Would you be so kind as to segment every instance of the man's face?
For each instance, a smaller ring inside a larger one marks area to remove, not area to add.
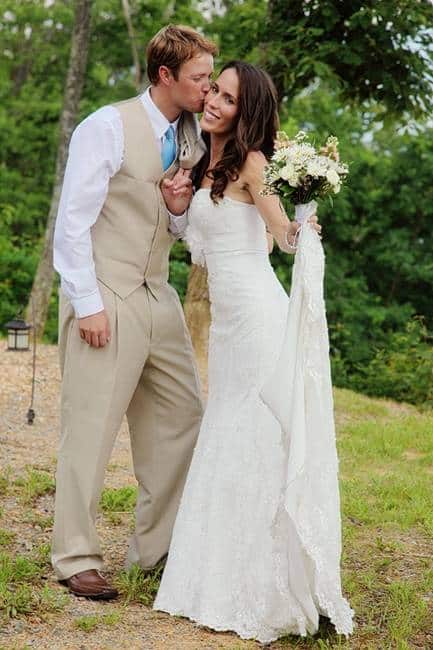
[[[171,88],[171,95],[173,103],[181,110],[185,110],[194,113],[202,112],[205,97],[210,88],[210,81],[213,70],[213,56],[204,52],[183,63],[179,69],[177,81],[173,78]]]

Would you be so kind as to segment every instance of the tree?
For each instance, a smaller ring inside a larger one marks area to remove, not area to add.
[[[208,339],[208,335],[211,317],[210,312],[207,277],[206,269],[196,265],[192,265],[189,276],[188,285],[184,306],[186,320],[192,339],[199,369],[201,376],[206,376]]]
[[[43,251],[39,262],[34,280],[30,299],[33,303],[34,327],[39,335],[43,334],[53,283],[54,274],[53,263],[53,240],[55,221],[59,205],[61,189],[67,158],[68,147],[71,135],[76,122],[80,98],[82,93],[89,43],[92,0],[77,0],[75,8],[74,26],[72,36],[70,57],[65,89],[63,108],[60,118],[58,146],[54,184],[45,234]],[[28,313],[32,313],[30,302],[28,308]]]
[[[275,82],[280,98],[290,98],[317,78],[331,77],[339,88],[343,99],[348,99],[360,105],[371,100],[380,102],[389,114],[400,116],[406,113],[417,117],[432,111],[433,55],[433,4],[425,0],[350,0],[269,0],[267,20],[263,35],[263,54],[261,60]]]
[[[209,30],[210,34],[219,34],[224,61],[239,56],[261,65],[268,71],[275,82],[280,100],[284,101],[286,112],[297,94],[318,79],[327,80],[339,90],[340,101],[360,106],[374,103],[375,114],[383,119],[384,111],[401,118],[404,113],[416,117],[430,112],[433,107],[432,95],[433,69],[433,36],[430,27],[433,22],[433,5],[425,0],[416,3],[411,0],[352,0],[270,0],[267,4],[262,0],[246,0],[241,3],[226,0],[222,3],[225,11],[215,16]],[[206,295],[203,290],[204,272],[196,269],[191,273],[186,303],[191,328],[200,343],[196,345],[202,350],[205,337],[199,323],[202,313],[206,313]],[[195,300],[195,306],[189,303],[189,296],[202,296],[201,301]]]
[[[134,68],[134,83],[137,93],[140,89],[142,84],[142,70],[137,45],[136,38],[131,16],[131,11],[129,3],[129,0],[122,0],[122,6],[127,26]]]

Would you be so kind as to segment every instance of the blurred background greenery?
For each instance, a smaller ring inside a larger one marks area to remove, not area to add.
[[[427,1],[325,0],[225,0],[204,2],[181,0],[128,0],[135,44],[144,73],[144,50],[149,38],[167,22],[187,24],[199,29],[218,42],[221,53],[216,66],[236,57],[262,64],[274,78],[281,98],[281,125],[291,135],[300,128],[313,133],[318,143],[333,133],[339,138],[342,159],[350,163],[349,183],[331,205],[324,202],[319,211],[325,234],[324,243],[327,259],[326,290],[334,384],[374,395],[388,396],[422,405],[433,406],[433,240],[431,224],[433,217],[433,131],[431,122],[432,56],[433,5]],[[62,107],[74,15],[74,2],[66,0],[0,0],[0,324],[14,316],[27,302],[41,250],[54,177],[59,117]],[[100,106],[136,94],[130,37],[121,0],[97,0],[93,2],[90,50],[79,120]],[[171,259],[171,280],[183,299],[186,291],[190,259],[182,243],[176,243]],[[292,259],[275,250],[271,259],[284,286],[289,290]],[[57,285],[52,294],[45,338],[54,342],[57,335]]]

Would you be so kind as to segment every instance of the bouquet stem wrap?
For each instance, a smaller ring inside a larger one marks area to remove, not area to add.
[[[307,203],[299,204],[295,204],[295,216],[296,222],[302,225],[316,212],[318,205],[316,201],[312,200]]]

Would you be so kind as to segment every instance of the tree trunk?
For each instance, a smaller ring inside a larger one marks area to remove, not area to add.
[[[200,266],[192,265],[189,277],[186,298],[185,296],[184,308],[186,320],[191,336],[199,370],[201,378],[207,377],[207,367],[208,341],[210,321],[210,309],[206,269]]]
[[[122,0],[122,6],[126,24],[127,26],[130,43],[133,62],[135,72],[134,75],[134,84],[137,92],[141,90],[142,82],[143,81],[140,60],[137,47],[135,34],[132,22],[130,9],[129,0]]]
[[[53,256],[53,237],[56,217],[58,209],[70,138],[77,119],[78,110],[84,82],[88,51],[90,32],[91,11],[93,0],[76,0],[74,23],[71,41],[71,49],[68,70],[66,80],[63,106],[59,124],[59,135],[54,184],[45,234],[43,251],[35,275],[29,303],[27,307],[27,319],[31,319],[30,302],[34,302],[35,321],[33,324],[39,337],[43,334],[53,285],[54,271],[52,262]]]

